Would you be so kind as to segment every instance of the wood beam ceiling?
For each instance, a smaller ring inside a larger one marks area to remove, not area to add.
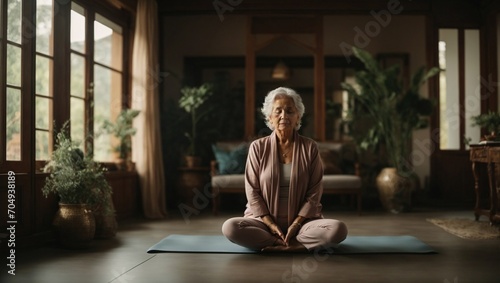
[[[158,1],[158,6],[160,15],[170,16],[175,15],[216,14],[218,10],[233,14],[244,14],[248,15],[265,14],[366,14],[373,10],[378,11],[383,9],[387,9],[387,5],[403,5],[403,14],[422,14],[431,10],[431,5],[433,1],[429,0],[338,0],[334,1],[316,0],[273,0],[275,1],[265,0],[191,0],[189,1]]]

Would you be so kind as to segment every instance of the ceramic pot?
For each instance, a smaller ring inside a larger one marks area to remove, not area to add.
[[[389,212],[394,213],[398,213],[411,210],[411,202],[412,182],[410,178],[399,175],[396,168],[389,167],[383,169],[376,178],[376,185],[378,190],[379,198],[384,209]]]
[[[53,225],[55,229],[58,242],[64,247],[69,248],[85,248],[89,246],[93,239],[95,234],[95,219],[93,214],[86,204],[67,204],[59,203],[59,209],[57,212],[53,221]]]
[[[187,155],[186,157],[185,155],[186,167],[190,168],[199,167],[201,164],[201,157],[197,156],[193,156]]]

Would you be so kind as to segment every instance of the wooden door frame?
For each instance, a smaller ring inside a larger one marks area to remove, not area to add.
[[[438,25],[433,17],[427,17],[427,29],[428,39],[427,44],[428,56],[427,61],[429,66],[439,66],[437,45],[439,41],[439,29],[446,28],[459,29],[459,73],[460,87],[459,91],[460,103],[460,137],[465,136],[465,123],[470,122],[465,120],[465,110],[463,102],[466,96],[464,88],[464,74],[465,70],[464,61],[463,34],[466,29],[479,29],[480,35],[480,75],[481,79],[480,86],[480,103],[481,113],[498,110],[497,72],[497,22],[497,13],[490,12],[487,16],[484,24],[476,27],[472,26],[452,27]],[[440,123],[439,108],[436,108],[431,120],[431,131],[432,147],[430,165],[431,170],[430,177],[430,182],[431,196],[449,198],[450,196],[446,194],[446,190],[440,187],[439,178],[443,178],[441,164],[445,155],[453,159],[469,159],[469,152],[464,143],[460,143],[460,149],[456,150],[440,150],[440,133],[439,129]],[[436,100],[439,105],[439,77],[429,79],[429,90],[430,96]],[[452,197],[461,201],[467,201],[457,195]],[[467,187],[462,194],[467,195]],[[472,168],[469,175],[472,181]],[[471,186],[470,192],[471,194],[473,189]]]
[[[247,16],[246,42],[245,79],[245,138],[249,138],[255,136],[255,84],[256,52],[260,49],[272,43],[275,39],[282,38],[287,38],[287,34],[294,34],[298,33],[307,34],[313,34],[315,38],[315,42],[314,46],[299,42],[292,42],[311,51],[314,57],[314,109],[310,112],[314,114],[314,127],[315,139],[321,141],[325,141],[325,111],[324,106],[325,102],[324,69],[323,24],[323,16],[286,17],[280,16],[273,17],[271,16]],[[275,36],[270,40],[263,43],[259,43],[257,37],[260,34],[272,34]]]

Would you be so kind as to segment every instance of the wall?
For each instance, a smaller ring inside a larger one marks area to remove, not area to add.
[[[246,17],[240,16],[225,16],[224,21],[220,21],[218,16],[215,14],[210,16],[204,15],[189,16],[163,17],[161,20],[161,29],[162,33],[160,36],[162,39],[160,52],[163,60],[161,64],[161,71],[171,71],[176,75],[182,76],[183,72],[183,56],[241,56],[245,54],[245,35]],[[163,93],[168,96],[178,97],[181,84],[178,78],[170,75],[165,78]]]
[[[356,42],[363,43],[361,47],[375,54],[380,53],[405,52],[410,54],[410,74],[418,68],[426,64],[426,48],[425,17],[414,15],[393,15],[389,17],[385,14],[377,18],[371,15],[328,15],[324,17],[324,46],[325,56],[332,55],[344,55],[341,46],[343,42],[354,46]],[[162,17],[161,47],[162,59],[161,65],[162,71],[170,70],[179,75],[183,73],[183,56],[245,56],[246,16],[230,15],[225,15],[222,22],[216,14],[215,15],[177,16]],[[415,169],[423,183],[429,174],[430,153],[421,147],[430,141],[429,129],[416,131],[414,135],[414,147],[420,151],[415,164]],[[174,76],[170,75],[165,78],[162,91],[164,96],[177,97],[182,83]],[[364,41],[360,40],[361,34],[360,30],[367,34]],[[425,87],[421,89],[423,96],[429,96]]]
[[[353,16],[343,15],[341,16],[326,16],[324,19],[324,29],[325,55],[344,55],[340,46],[343,42],[355,46],[355,42],[361,42],[367,44],[364,46],[360,46],[373,54],[382,53],[409,53],[410,57],[410,75],[420,67],[426,65],[426,55],[425,16],[412,16],[408,15],[400,16],[391,16],[390,20],[382,21],[383,25],[372,16]],[[413,145],[415,158],[414,163],[414,169],[419,177],[422,184],[425,184],[427,178],[430,172],[430,154],[426,146],[428,146],[430,141],[430,130],[428,129],[414,131],[414,140]],[[425,86],[421,89],[423,97],[428,97],[428,92]],[[360,41],[361,36],[359,30],[363,31],[368,40]],[[366,31],[367,27],[372,29],[368,29],[373,36],[369,36]],[[379,26],[379,29],[370,27]]]

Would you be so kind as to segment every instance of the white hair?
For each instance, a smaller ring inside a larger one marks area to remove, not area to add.
[[[261,112],[264,116],[266,124],[272,131],[274,128],[270,122],[269,118],[272,113],[273,109],[273,105],[276,99],[281,98],[292,98],[299,115],[299,120],[297,125],[294,129],[299,130],[301,126],[301,120],[305,111],[305,107],[302,101],[301,96],[292,89],[284,87],[278,87],[267,94],[263,103],[261,110]]]

